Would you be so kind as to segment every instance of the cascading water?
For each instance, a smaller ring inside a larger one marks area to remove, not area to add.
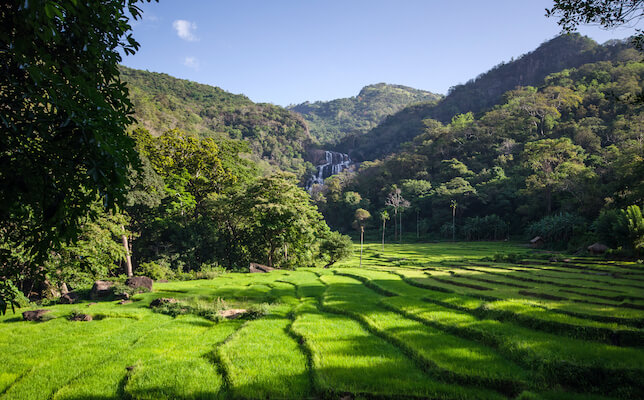
[[[338,174],[351,166],[352,162],[348,154],[331,151],[325,151],[325,163],[316,165],[317,173],[307,181],[306,188],[310,192],[314,184],[323,184],[325,179],[333,175]]]

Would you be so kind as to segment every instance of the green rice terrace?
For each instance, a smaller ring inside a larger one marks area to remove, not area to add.
[[[38,399],[69,400],[96,399],[295,399],[318,398],[341,399],[377,398],[488,399],[632,399],[644,397],[644,269],[641,264],[586,257],[561,258],[508,243],[466,243],[390,245],[381,253],[379,243],[367,244],[361,269],[356,256],[332,269],[303,269],[250,274],[228,273],[211,280],[154,283],[154,291],[135,295],[132,302],[83,300],[79,303],[51,305],[41,322],[24,322],[18,311],[0,318],[0,399]],[[70,321],[70,315],[91,314],[92,322]],[[240,310],[241,318],[225,319],[221,312]]]

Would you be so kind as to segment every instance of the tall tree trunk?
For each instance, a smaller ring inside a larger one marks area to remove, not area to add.
[[[123,225],[122,228],[123,232],[122,237],[122,242],[125,250],[126,258],[126,274],[129,278],[133,276],[133,269],[131,259],[130,250],[129,248],[127,235],[125,233],[125,229]]]
[[[399,243],[402,243],[402,211],[399,215]]]
[[[453,211],[453,222],[452,226],[453,236],[453,241],[455,241],[455,209],[456,209],[454,206]]]
[[[360,261],[359,266],[360,268],[362,263],[363,247],[363,240],[364,228],[365,227],[361,226],[361,231],[360,254]]]
[[[417,216],[416,221],[417,239],[419,239],[419,210],[415,210],[417,211],[416,214],[416,218]]]
[[[382,250],[384,253],[385,236],[386,224],[386,220],[383,219],[382,237]]]
[[[395,225],[394,230],[394,241],[397,241],[398,235],[398,231],[397,214],[397,209],[394,209],[394,221]]]

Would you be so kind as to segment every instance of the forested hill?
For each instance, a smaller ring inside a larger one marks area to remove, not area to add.
[[[502,63],[464,84],[453,87],[447,96],[435,105],[428,104],[412,105],[389,117],[378,126],[364,135],[353,135],[345,138],[338,146],[338,150],[350,153],[354,159],[369,160],[378,158],[393,152],[403,143],[411,140],[424,130],[423,119],[432,118],[447,124],[456,115],[471,112],[476,114],[485,111],[502,102],[504,93],[519,86],[540,86],[547,75],[569,68],[574,68],[589,63],[605,60],[618,61],[631,57],[634,51],[627,42],[615,41],[600,45],[591,39],[577,34],[559,36],[544,43],[535,50],[507,63]]]
[[[533,237],[539,235],[551,243],[568,243],[574,250],[598,240],[614,248],[627,241],[618,229],[628,206],[642,206],[644,194],[644,105],[641,100],[644,87],[644,63],[640,52],[623,52],[619,57],[626,61],[601,61],[547,75],[541,87],[525,86],[506,92],[502,102],[489,111],[477,116],[472,113],[459,114],[448,124],[424,118],[422,133],[397,152],[379,160],[362,162],[357,172],[346,172],[328,179],[326,186],[313,195],[318,205],[333,228],[352,229],[348,222],[357,208],[365,208],[374,215],[389,208],[391,196],[398,189],[411,204],[402,217],[402,224],[406,230],[449,238],[453,235],[466,239],[497,239],[511,233]],[[374,217],[373,228],[382,222]],[[628,211],[637,214],[639,209]]]
[[[287,107],[289,109],[302,114],[309,124],[311,134],[322,143],[336,143],[345,136],[351,134],[363,134],[375,127],[388,116],[393,114],[413,103],[425,102],[431,104],[443,97],[441,95],[400,85],[393,85],[381,83],[363,87],[358,95],[353,97],[337,99],[325,102],[319,101],[312,103],[307,102]]]
[[[202,137],[212,137],[219,140],[242,140],[248,143],[253,158],[265,169],[279,168],[302,176],[306,169],[304,159],[305,150],[312,140],[305,121],[299,114],[271,104],[256,104],[246,97],[229,93],[219,88],[175,78],[166,74],[137,70],[121,66],[121,77],[128,85],[131,99],[134,105],[138,126],[145,128],[153,135],[158,135],[170,129],[177,129]]]

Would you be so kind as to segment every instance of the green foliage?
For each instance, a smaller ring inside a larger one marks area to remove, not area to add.
[[[497,240],[506,237],[508,226],[506,222],[496,215],[492,214],[484,217],[472,217],[465,219],[462,229],[461,228],[463,234],[467,240]]]
[[[457,115],[471,112],[475,115],[482,113],[503,102],[503,95],[519,86],[540,86],[549,74],[557,73],[568,68],[578,68],[586,64],[600,61],[620,59],[639,60],[640,56],[625,43],[615,42],[599,45],[591,39],[575,33],[557,37],[543,44],[533,51],[509,62],[504,62],[464,84],[457,85],[451,88],[447,96],[435,104],[410,105],[389,117],[376,127],[365,134],[348,136],[338,145],[338,149],[351,155],[354,160],[372,160],[383,157],[401,149],[401,145],[412,140],[428,128],[426,121],[432,119],[448,124]],[[544,130],[556,114],[544,114],[543,111],[553,111],[549,104],[547,108],[532,107],[539,104],[547,104],[536,98],[526,100],[524,104],[532,106],[521,113],[529,120],[530,124],[524,128],[515,127],[519,133],[525,129],[537,129],[542,121]],[[467,133],[469,129],[463,129],[463,133]]]
[[[559,214],[547,216],[530,224],[527,228],[526,233],[531,237],[541,236],[548,245],[566,245],[574,235],[585,231],[586,225],[586,221],[580,216],[570,213],[565,212]]]
[[[553,7],[546,10],[546,17],[559,17],[558,23],[562,28],[564,32],[574,32],[578,25],[591,23],[598,24],[606,28],[613,28],[622,25],[638,22],[642,16],[642,8],[641,1],[637,0],[590,0],[580,4],[578,1],[570,0],[555,0]],[[644,44],[644,33],[638,29],[636,34],[632,39],[633,44],[641,51]]]
[[[356,97],[338,99],[326,102],[304,103],[288,107],[288,109],[302,114],[309,124],[311,133],[319,142],[333,144],[339,141],[349,134],[363,134],[374,128],[388,116],[413,103],[433,103],[440,99],[440,95],[400,85],[390,85],[381,83],[364,87]]]
[[[139,264],[136,269],[136,275],[149,277],[154,280],[171,280],[174,276],[174,272],[167,263],[150,261],[151,262],[144,262]]]
[[[343,235],[335,231],[328,231],[321,241],[320,246],[320,255],[327,262],[325,267],[329,267],[335,263],[349,257],[352,254],[353,246],[350,236]]]
[[[629,246],[638,251],[644,247],[644,219],[638,205],[631,205],[621,212],[620,224],[627,229],[628,233]]]
[[[20,290],[13,284],[11,280],[5,279],[0,281],[0,315],[5,315],[6,311],[10,307],[15,314],[15,307],[20,307],[25,306],[29,302],[24,296]]]
[[[356,173],[343,175],[331,181],[328,189],[315,199],[331,227],[348,231],[350,227],[343,203],[339,201],[347,193],[361,198],[360,207],[374,213],[386,206],[388,194],[394,184],[411,203],[412,211],[395,217],[407,231],[414,225],[426,239],[442,236],[441,227],[452,220],[450,200],[457,201],[455,221],[495,214],[509,225],[504,233],[523,235],[528,225],[551,213],[574,212],[589,221],[595,220],[602,209],[618,209],[639,203],[644,196],[644,186],[641,176],[644,170],[641,106],[636,100],[642,90],[644,79],[644,63],[623,42],[587,47],[589,60],[606,57],[614,62],[595,62],[553,73],[531,87],[513,87],[494,108],[479,114],[459,114],[447,125],[428,118],[428,111],[412,106],[389,118],[375,130],[391,128],[392,136],[383,137],[384,144],[370,136],[366,143],[385,154],[391,151],[390,145],[403,136],[412,140],[396,153],[372,162],[363,162]],[[578,248],[590,244],[591,236],[581,231],[573,243]],[[568,39],[560,39],[549,51],[562,52]],[[460,229],[463,237],[477,237]]]
[[[234,95],[219,88],[174,78],[168,75],[132,69],[121,66],[119,70],[130,91],[130,97],[134,106],[134,115],[138,121],[135,126],[149,130],[153,136],[160,136],[169,129],[177,129],[192,137],[211,138],[219,143],[223,141],[234,147],[240,144],[247,144],[243,152],[250,153],[252,160],[268,173],[280,170],[292,172],[301,177],[306,173],[307,166],[303,160],[306,148],[312,141],[303,118],[297,114],[271,104],[255,104],[243,95]]]
[[[56,1],[34,0],[22,5],[4,5],[0,14],[0,42],[9,44],[0,55],[3,72],[0,76],[3,133],[0,137],[0,222],[2,227],[19,233],[26,249],[38,255],[40,262],[47,257],[52,245],[75,239],[80,225],[98,196],[104,205],[113,206],[124,199],[128,166],[137,162],[132,140],[125,133],[127,126],[133,122],[132,108],[127,89],[120,78],[117,66],[124,55],[134,54],[140,45],[131,36],[130,16],[136,19],[142,17],[137,0],[103,3],[98,7],[92,3],[69,0]]]

